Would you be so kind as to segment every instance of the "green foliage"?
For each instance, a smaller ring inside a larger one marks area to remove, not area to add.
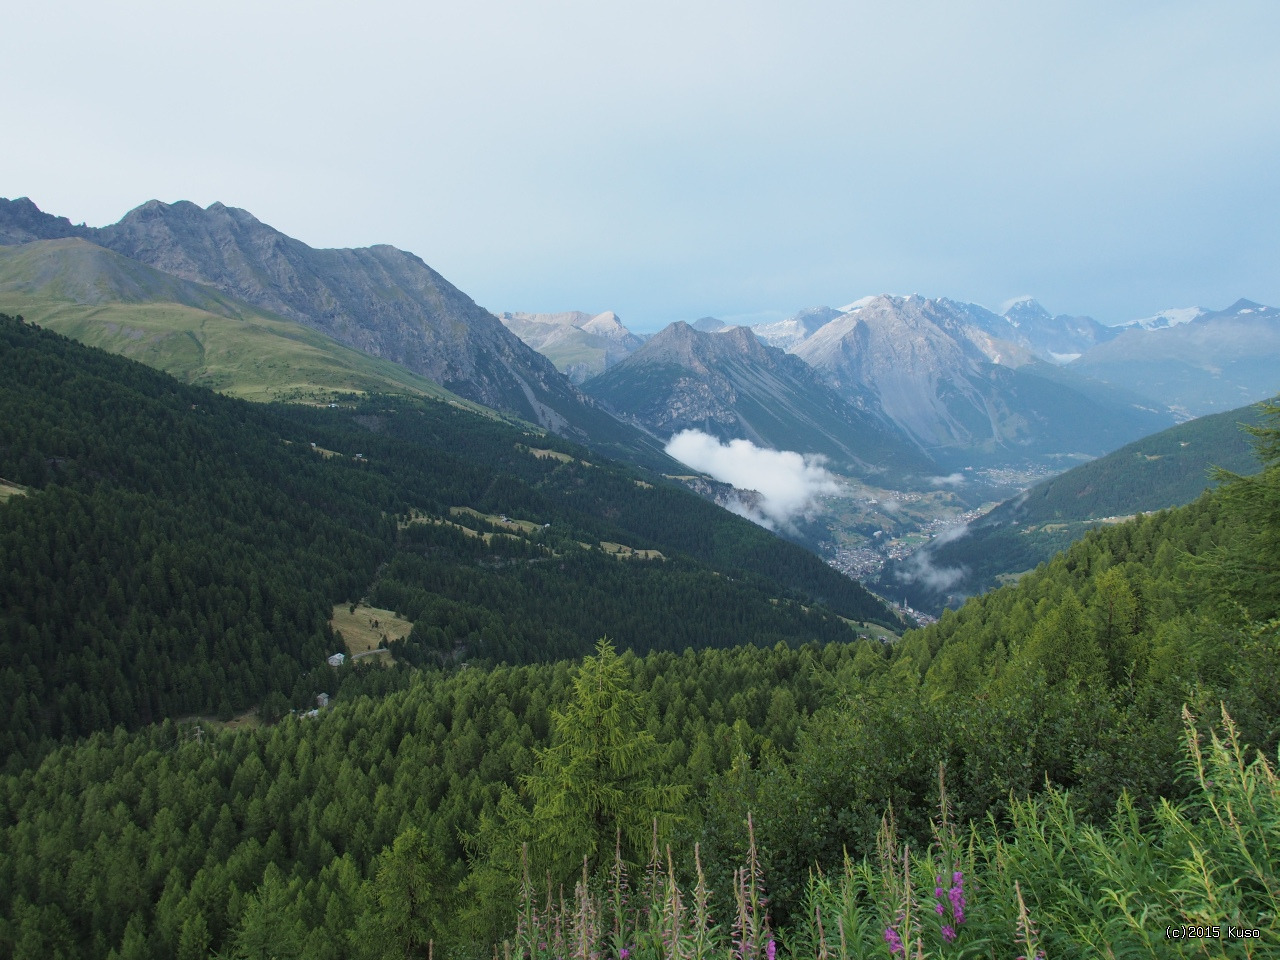
[[[1272,767],[1247,755],[1246,742],[1272,756],[1280,739],[1280,622],[1257,619],[1276,595],[1268,569],[1242,566],[1274,550],[1275,433],[1261,431],[1265,470],[1188,506],[1094,532],[1040,569],[887,647],[869,642],[789,644],[835,619],[802,607],[746,550],[764,533],[714,521],[710,506],[610,465],[529,456],[506,428],[450,409],[386,402],[343,411],[253,410],[93,356],[76,374],[57,357],[71,346],[32,330],[0,325],[6,338],[37,337],[49,350],[14,351],[0,459],[32,491],[0,506],[7,682],[13,718],[76,716],[91,730],[104,723],[81,705],[131,649],[103,645],[76,622],[141,624],[135,655],[161,692],[175,675],[232,702],[230,679],[266,672],[260,689],[310,691],[348,673],[288,674],[287,655],[256,660],[251,637],[220,671],[176,643],[216,615],[222,640],[246,622],[272,635],[325,638],[314,617],[349,599],[341,556],[324,566],[289,527],[381,570],[373,589],[384,605],[414,611],[416,643],[450,668],[353,673],[376,697],[345,695],[315,718],[285,715],[277,725],[217,733],[171,722],[94,732],[0,776],[0,956],[421,956],[488,957],[502,939],[531,932],[653,955],[768,955],[766,932],[783,955],[861,955],[888,950],[886,931],[934,956],[1194,955],[1200,944],[1152,939],[1167,923],[1246,924],[1276,938],[1277,785]],[[542,653],[581,642],[594,610],[569,611],[576,595],[610,621],[661,623],[641,607],[679,602],[692,618],[743,606],[736,629],[771,646],[619,654],[603,644],[583,665],[455,666],[450,650],[520,657],[518,638]],[[482,540],[423,523],[395,528],[413,509],[443,519],[451,504],[553,524],[522,541]],[[79,384],[43,409],[16,401],[37,368]],[[577,546],[603,540],[663,551],[669,561],[622,562]],[[657,521],[634,517],[625,490],[650,509],[668,503],[686,527],[667,542]],[[1214,735],[1179,714],[1184,702],[1197,717],[1223,706],[1231,716]],[[734,544],[745,551],[732,578],[709,561]],[[364,462],[312,454],[307,437],[330,450],[364,451]],[[121,453],[120,436],[147,453],[136,461]],[[106,690],[152,689],[131,678]],[[950,800],[932,775],[945,764]]]
[[[656,783],[662,757],[655,736],[640,727],[644,711],[640,699],[630,688],[629,671],[608,640],[599,641],[595,656],[586,658],[573,682],[574,696],[564,712],[553,711],[551,745],[537,754],[534,771],[522,778],[522,786],[533,803],[531,814],[532,842],[535,850],[550,850],[561,859],[560,869],[552,869],[553,877],[565,877],[584,858],[591,872],[607,861],[616,836],[626,861],[638,865],[648,849],[651,830],[666,838],[687,791],[682,786]]]
[[[491,914],[502,911],[494,897],[512,898],[523,875],[545,876],[553,889],[571,882],[579,870],[594,878],[615,856],[634,869],[642,865],[651,845],[667,840],[688,792],[686,785],[663,781],[665,750],[642,724],[646,710],[642,699],[631,687],[630,670],[606,638],[597,643],[595,656],[586,658],[573,680],[573,696],[564,711],[552,711],[550,746],[536,751],[533,770],[520,778],[520,790],[528,805],[522,805],[511,790],[504,791],[494,817],[483,817],[474,845],[482,863],[477,881],[481,897],[480,910]]]
[[[637,471],[585,459],[587,451],[441,402],[385,398],[345,400],[341,407],[253,406],[204,391],[10,318],[0,318],[0,475],[27,488],[0,505],[0,693],[11,707],[0,721],[0,755],[11,768],[34,760],[63,738],[185,715],[230,718],[258,704],[268,722],[336,690],[323,659],[340,647],[327,625],[333,605],[371,595],[420,622],[398,653],[407,663],[524,662],[581,655],[605,629],[636,649],[844,638],[848,627],[834,615],[889,619],[884,605],[801,549],[653,475],[642,486]],[[395,519],[425,513],[438,519],[463,506],[491,515],[507,513],[552,526],[517,540],[498,527],[489,543],[422,522],[399,528]],[[404,673],[349,669],[339,676],[348,694],[403,686]],[[597,547],[602,541],[661,551],[668,561],[618,561]],[[543,459],[529,452],[530,440],[560,455]]]
[[[1218,477],[1222,482],[1222,495],[1231,519],[1211,560],[1216,580],[1226,585],[1226,599],[1245,619],[1263,622],[1280,618],[1280,401],[1261,404],[1262,424],[1249,428],[1264,467],[1262,472],[1248,477],[1220,470]]]
[[[0,753],[10,765],[39,754],[50,741],[122,724],[131,727],[172,715],[243,711],[271,690],[301,705],[315,689],[310,673],[332,649],[325,612],[335,599],[359,593],[389,549],[393,533],[358,470],[331,467],[299,448],[281,444],[280,427],[270,416],[244,417],[246,407],[5,318],[0,318],[0,355],[6,375],[0,386],[0,475],[20,478],[33,489],[0,507],[0,691],[11,706],[0,723]]]
[[[1122,798],[1105,825],[1082,823],[1067,793],[1056,789],[1015,803],[1007,829],[988,824],[957,830],[944,793],[925,840],[917,845],[902,839],[891,815],[882,819],[871,855],[839,860],[831,872],[810,872],[801,908],[788,933],[773,933],[763,922],[753,928],[748,916],[768,910],[762,887],[744,883],[734,907],[722,907],[716,924],[702,883],[689,895],[682,891],[668,857],[662,881],[644,893],[622,933],[633,958],[699,957],[711,960],[782,956],[835,960],[874,956],[957,958],[995,956],[1083,958],[1099,957],[1261,957],[1280,938],[1280,876],[1274,851],[1280,843],[1280,780],[1264,757],[1248,758],[1230,716],[1223,712],[1221,728],[1205,744],[1188,714],[1183,756],[1194,782],[1193,794],[1180,804],[1165,802],[1145,821],[1129,797]],[[590,956],[619,944],[600,920],[625,884],[599,890],[579,883],[571,900],[539,907],[528,899],[511,946],[527,957]],[[754,845],[749,845],[741,876],[753,876]]]
[[[405,689],[379,697],[344,697],[315,718],[287,717],[276,726],[196,733],[193,727],[164,722],[128,734],[122,729],[58,747],[38,765],[0,778],[0,955],[6,955],[26,923],[34,945],[61,928],[39,920],[39,910],[66,918],[71,955],[174,956],[201,914],[214,952],[231,952],[249,908],[302,927],[302,957],[375,957],[401,923],[405,897],[391,891],[426,888],[425,911],[414,909],[440,957],[462,957],[509,930],[517,895],[496,872],[492,889],[510,890],[509,904],[485,896],[479,862],[469,863],[460,838],[478,833],[482,816],[495,821],[503,796],[515,796],[523,777],[537,775],[536,757],[552,749],[553,716],[573,714],[575,672],[568,662],[547,665],[418,671]],[[621,699],[632,701],[635,736],[658,745],[637,760],[657,788],[689,787],[671,838],[676,851],[700,828],[699,796],[742,749],[754,758],[784,742],[805,718],[838,696],[839,680],[867,643],[653,653],[641,659],[622,653]],[[277,866],[285,884],[265,883],[268,864]],[[726,858],[738,858],[743,846],[725,843]],[[610,829],[604,859],[611,859],[614,833]],[[727,880],[717,897],[732,897]]]

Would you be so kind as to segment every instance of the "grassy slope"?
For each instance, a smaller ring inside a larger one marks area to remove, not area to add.
[[[322,397],[332,392],[397,393],[451,399],[479,413],[485,409],[396,364],[347,348],[319,333],[202,286],[180,280],[82,241],[73,240],[0,247],[0,309],[93,346],[146,363],[182,380],[235,396],[262,401]]]

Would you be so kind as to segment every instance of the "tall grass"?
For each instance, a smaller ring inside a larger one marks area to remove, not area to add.
[[[733,903],[713,905],[695,848],[696,882],[690,893],[678,885],[670,850],[654,850],[640,890],[633,890],[619,855],[609,876],[596,884],[585,873],[570,896],[548,889],[539,897],[526,875],[518,929],[503,950],[506,957],[650,960],[774,960],[779,957],[849,960],[853,958],[1036,958],[1223,957],[1260,958],[1280,956],[1280,786],[1273,766],[1260,754],[1250,759],[1226,710],[1206,742],[1185,710],[1185,772],[1196,788],[1189,800],[1142,812],[1123,797],[1109,823],[1099,826],[1079,821],[1067,793],[1055,790],[1012,802],[1010,823],[957,826],[952,819],[943,773],[940,769],[940,802],[927,849],[912,849],[897,836],[892,809],[883,818],[874,857],[845,861],[829,873],[813,870],[800,920],[786,932],[771,929],[766,889],[750,821],[745,865],[735,873]]]

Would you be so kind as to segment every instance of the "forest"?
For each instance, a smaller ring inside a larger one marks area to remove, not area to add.
[[[467,423],[467,439],[494,452],[495,470],[454,460],[414,487],[414,469],[377,472],[382,457],[428,464],[445,455],[395,438],[453,423],[382,400],[346,411],[225,409],[253,428],[214,458],[215,430],[192,446],[193,471],[251,484],[254,461],[275,464],[289,510],[325,496],[337,530],[312,528],[369,573],[347,589],[338,566],[308,568],[227,535],[250,623],[329,641],[305,590],[329,604],[365,595],[415,622],[396,669],[347,664],[326,678],[336,700],[314,717],[282,710],[275,722],[232,730],[174,717],[113,721],[50,710],[42,749],[10,762],[0,782],[0,954],[16,957],[912,957],[1273,956],[1280,938],[1280,792],[1274,766],[1280,739],[1280,406],[1268,405],[1253,433],[1261,472],[1230,476],[1192,505],[1096,530],[1032,573],[890,643],[854,636],[842,619],[853,600],[804,568],[778,584],[774,559],[752,529],[701,522],[701,501],[620,468],[585,467],[580,450],[557,447],[569,460],[525,456],[502,430]],[[0,505],[6,549],[28,549],[39,576],[17,576],[6,553],[5,643],[25,641],[32,664],[46,638],[12,627],[14,610],[35,624],[64,617],[113,624],[90,590],[63,614],[50,583],[129,572],[149,528],[120,528],[138,552],[92,566],[90,549],[115,549],[107,512],[134,496],[166,537],[183,533],[186,520],[164,528],[161,506],[197,479],[114,458],[111,428],[63,435],[57,456],[17,399],[5,408],[3,451],[34,450],[0,475],[33,491]],[[206,621],[238,588],[178,551],[166,558],[186,581],[143,574],[126,598],[208,587]],[[102,486],[101,500],[57,541],[87,558],[60,573],[64,547],[42,553],[26,529],[50,529]],[[742,620],[707,643],[663,607],[706,603]],[[552,525],[511,539],[499,517],[460,532],[458,505]],[[627,506],[622,490],[676,505],[686,523],[667,540],[651,508]],[[5,336],[41,340],[29,362],[75,377],[43,356],[72,347],[13,324]],[[624,560],[576,545],[603,541],[662,551],[667,560]],[[220,400],[180,393],[168,408],[158,396],[146,421]],[[166,668],[180,662],[155,628],[139,638]],[[23,696],[30,673],[5,646],[7,681]],[[57,495],[64,509],[32,528],[32,503]],[[69,395],[43,429],[80,417]],[[109,376],[85,382],[110,409]],[[195,428],[161,419],[156,438]],[[236,522],[230,499],[207,522]],[[346,483],[368,498],[338,499]]]
[[[0,720],[0,758],[13,771],[67,737],[200,714],[227,719],[261,703],[273,718],[333,689],[326,657],[341,647],[327,625],[333,606],[371,595],[412,605],[423,627],[404,644],[403,661],[526,662],[581,655],[606,631],[639,650],[683,644],[794,643],[849,633],[843,618],[897,623],[884,604],[807,552],[651,473],[587,458],[586,451],[543,434],[433,400],[375,397],[322,406],[257,405],[226,398],[9,318],[0,318],[0,477],[28,494],[10,497],[0,511],[0,693],[11,707]],[[504,514],[540,529],[521,538],[481,536],[499,529],[482,518]],[[600,547],[607,543],[661,552],[663,561],[621,561]],[[408,520],[447,520],[460,507],[480,514],[465,531]],[[351,678],[346,683],[402,684],[406,678]],[[437,632],[429,610],[449,629]]]

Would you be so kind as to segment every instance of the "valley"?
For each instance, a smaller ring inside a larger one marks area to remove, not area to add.
[[[1189,411],[1261,391],[1274,311],[1243,301],[1224,311],[1187,311],[1121,331],[1018,299],[1001,314],[943,298],[874,296],[753,329],[704,318],[636,337],[612,311],[489,314],[411,254],[388,247],[316,251],[232,207],[146,203],[109,228],[76,227],[22,202],[0,204],[0,313],[0,356],[0,734],[0,954],[17,956],[373,958],[428,955],[479,960],[507,948],[535,957],[603,948],[605,933],[572,917],[612,915],[621,944],[701,943],[729,956],[725,929],[767,931],[797,957],[883,953],[902,896],[883,892],[886,850],[921,889],[948,872],[957,898],[936,903],[960,931],[915,932],[944,946],[1018,941],[1028,898],[1055,946],[1137,928],[1134,912],[1169,919],[1195,843],[1240,872],[1277,822],[1224,825],[1209,812],[1244,796],[1275,804],[1273,769],[1235,745],[1278,746],[1277,406],[1253,404],[1186,420]],[[1248,338],[1255,357],[1196,378],[1185,356],[1226,328]],[[1274,938],[1273,875],[1260,871],[1256,887],[1210,879]],[[718,912],[680,933],[665,920],[686,895]],[[1115,345],[1175,331],[1135,369]],[[810,919],[846,916],[860,952]],[[1113,901],[1117,850],[1137,906]],[[1158,401],[1169,369],[1189,387],[1173,404]],[[1067,859],[1082,900],[1065,897],[1056,872]],[[534,901],[530,872],[567,892]]]

